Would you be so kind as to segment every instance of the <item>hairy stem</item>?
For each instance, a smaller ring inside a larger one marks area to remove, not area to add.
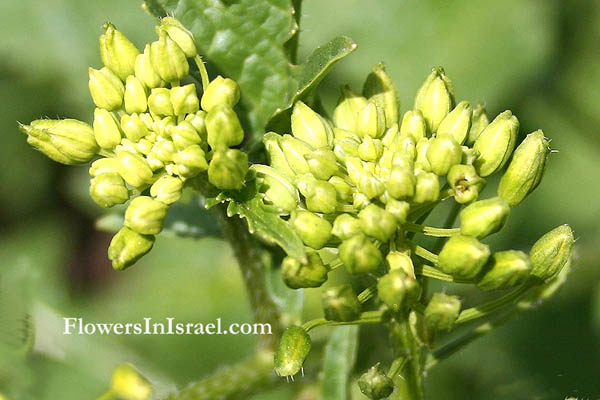
[[[317,327],[322,326],[352,325],[368,324],[375,323],[382,323],[383,313],[382,311],[368,311],[360,314],[359,318],[355,320],[342,322],[336,321],[330,321],[323,318],[314,319],[307,322],[302,325],[303,329],[309,331]]]
[[[415,400],[424,400],[424,373],[422,351],[414,336],[409,324],[409,315],[408,310],[397,314],[389,323],[390,337],[396,358],[403,358],[405,363],[400,372],[395,374],[392,378],[396,387],[389,399],[396,400],[402,400],[406,399]]]
[[[437,237],[442,238],[449,237],[460,234],[460,228],[439,228],[427,226],[406,222],[401,227],[407,231],[417,233],[421,233],[427,236]]]
[[[267,290],[265,273],[261,252],[266,251],[258,241],[250,234],[244,221],[238,217],[231,218],[227,216],[226,205],[222,204],[215,207],[219,222],[222,228],[224,235],[230,243],[237,259],[244,283],[248,293],[255,320],[262,323],[270,323],[273,335],[260,335],[259,347],[271,347],[275,345],[282,331],[280,312]]]

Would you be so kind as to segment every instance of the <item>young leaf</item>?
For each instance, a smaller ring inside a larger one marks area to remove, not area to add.
[[[353,368],[355,362],[358,343],[358,326],[351,326],[339,326],[334,329],[325,349],[323,364],[322,397],[329,400],[346,400],[348,397],[348,377]]]

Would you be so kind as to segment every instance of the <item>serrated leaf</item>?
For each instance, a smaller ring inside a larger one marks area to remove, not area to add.
[[[325,352],[323,362],[323,377],[321,386],[323,399],[334,400],[346,400],[348,397],[348,378],[354,366],[358,344],[358,326],[349,325],[351,326],[339,326],[334,329],[330,338],[325,348]]]

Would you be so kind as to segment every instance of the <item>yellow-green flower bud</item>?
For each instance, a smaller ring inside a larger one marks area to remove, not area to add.
[[[297,187],[305,198],[306,207],[309,211],[325,213],[327,214],[335,212],[337,203],[337,193],[334,186],[328,182],[320,180],[317,180],[311,177],[303,177],[299,179]]]
[[[225,105],[221,106],[215,106],[207,113],[205,121],[207,130],[208,144],[214,149],[239,145],[244,140],[244,133],[237,115],[232,108]]]
[[[197,130],[193,127],[191,123],[187,121],[183,121],[176,125],[177,126],[172,126],[169,130],[172,142],[173,142],[176,148],[181,150],[195,144],[201,144],[202,140]]]
[[[160,136],[164,139],[170,137],[171,134],[170,131],[176,124],[177,119],[173,116],[169,116],[162,118],[156,115],[155,120],[153,124],[152,129],[154,133]]]
[[[416,175],[415,192],[413,198],[413,202],[418,203],[434,202],[438,200],[439,196],[440,188],[438,176],[436,174],[429,172],[421,172]]]
[[[400,129],[400,134],[403,136],[411,136],[417,141],[422,138],[426,137],[427,130],[427,126],[424,118],[422,114],[419,110],[409,110],[404,114],[402,122]]]
[[[159,40],[152,43],[150,47],[150,57],[153,68],[164,81],[169,82],[178,82],[189,74],[189,65],[184,52],[163,30],[159,34]]]
[[[470,130],[471,125],[472,113],[473,113],[471,103],[467,101],[461,101],[442,121],[439,126],[437,132],[438,137],[446,135],[451,136],[461,145],[464,143]]]
[[[339,256],[348,271],[353,275],[374,272],[382,262],[382,256],[380,250],[363,234],[357,234],[348,239],[344,240],[339,247]]]
[[[172,103],[175,115],[183,115],[187,114],[196,113],[199,109],[199,100],[196,94],[196,87],[194,83],[182,86],[173,87],[170,92],[171,102]]]
[[[362,374],[358,381],[358,385],[361,392],[371,400],[378,400],[386,398],[390,396],[394,389],[394,384],[392,379],[387,376],[379,364],[377,364],[370,368],[366,373]]]
[[[327,122],[322,117],[301,101],[297,101],[294,106],[291,117],[291,128],[293,136],[305,142],[314,148],[329,147],[333,138],[333,134]]]
[[[452,330],[460,312],[461,307],[461,303],[458,297],[444,294],[444,293],[438,292],[434,293],[425,310],[424,315],[424,319],[425,325],[432,333],[448,331]]]
[[[124,99],[125,108],[126,112],[130,114],[135,113],[142,113],[146,111],[147,107],[147,97],[145,89],[141,81],[133,75],[129,75],[126,80]]]
[[[384,183],[382,182],[376,177],[372,173],[364,172],[359,178],[357,186],[358,186],[360,192],[366,196],[368,200],[378,197],[384,193],[386,188]]]
[[[186,116],[185,120],[191,123],[193,127],[197,130],[204,142],[205,142],[207,137],[205,119],[206,115],[205,111],[200,110],[193,114],[190,114]]]
[[[118,171],[122,178],[130,185],[137,188],[141,187],[152,182],[153,172],[145,159],[139,155],[128,151],[121,151],[118,155]]]
[[[393,199],[389,199],[386,204],[385,208],[387,212],[391,213],[396,219],[397,223],[401,225],[407,220],[410,209],[410,204],[406,201],[401,201]]]
[[[397,139],[400,135],[399,131],[399,127],[397,123],[393,123],[390,127],[386,129],[382,137],[381,138],[382,144],[383,142],[384,147],[388,148],[393,146]]]
[[[204,152],[199,145],[191,145],[173,155],[173,160],[176,164],[177,168],[177,174],[185,178],[190,178],[195,176],[204,171],[209,169]]]
[[[121,364],[114,370],[109,391],[110,394],[114,394],[118,399],[139,400],[147,400],[151,397],[153,390],[152,384],[135,369],[132,365],[126,364]]]
[[[428,128],[431,132],[437,132],[438,127],[443,120],[453,107],[454,102],[452,85],[449,79],[445,74],[442,68],[438,67],[433,69],[431,73],[418,91],[415,98],[414,109],[421,112],[427,124]]]
[[[481,133],[489,124],[489,120],[486,113],[485,107],[482,103],[478,103],[473,110],[472,116],[472,120],[471,125],[466,143],[470,146],[475,142]]]
[[[328,268],[323,263],[317,252],[311,252],[307,254],[308,261],[303,264],[299,260],[289,256],[284,258],[281,266],[283,279],[286,285],[292,289],[307,288],[313,288],[321,286],[327,279]]]
[[[37,120],[32,122],[31,125],[19,125],[21,131],[29,135],[28,140],[30,144],[53,160],[69,165],[84,164],[92,160],[98,150],[98,145],[94,137],[94,132],[91,126],[81,121],[73,119],[65,119],[61,120]]]
[[[566,224],[554,229],[543,235],[533,246],[529,254],[532,266],[531,275],[535,276],[546,282],[552,279],[558,275],[564,266],[570,259],[574,242],[573,230]]]
[[[325,319],[329,321],[346,322],[355,320],[359,317],[361,310],[361,306],[356,295],[350,284],[344,284],[338,286],[330,287],[322,293],[321,301]]]
[[[162,231],[164,219],[167,213],[168,207],[167,205],[148,196],[138,196],[131,201],[125,213],[124,225],[138,233],[144,235],[156,235]]]
[[[142,235],[126,227],[122,227],[112,239],[108,251],[108,256],[115,270],[123,270],[134,264],[143,256],[149,252],[152,248],[155,240],[154,236],[148,235]]]
[[[328,149],[322,148],[313,151],[313,152],[306,154],[304,156],[308,163],[310,171],[315,178],[322,180],[327,180],[338,171],[337,159],[334,153]]]
[[[429,147],[427,151],[427,157],[432,172],[439,176],[445,176],[449,171],[452,166],[460,164],[462,157],[462,151],[458,142],[451,136],[439,136],[431,139]]]
[[[301,140],[297,139],[290,135],[285,135],[281,138],[280,145],[289,166],[293,170],[295,174],[305,174],[310,172],[310,168],[305,156],[313,151],[310,146]]]
[[[413,170],[405,166],[397,165],[393,165],[386,186],[389,195],[396,199],[402,199],[411,198],[414,194],[415,190],[416,178],[413,172]]]
[[[498,290],[511,288],[523,282],[529,275],[531,268],[531,264],[528,255],[520,251],[511,250],[493,253],[490,264],[490,266],[476,284],[482,290]]]
[[[152,65],[150,57],[150,46],[149,44],[145,46],[144,52],[140,54],[136,57],[135,64],[135,75],[147,88],[151,89],[164,86],[165,83],[158,74]]]
[[[359,112],[366,106],[367,100],[363,97],[351,91],[351,89],[347,86],[343,86],[341,89],[341,94],[333,114],[333,121],[336,128],[340,128],[352,132],[356,132],[357,122]]]
[[[267,132],[262,139],[268,157],[269,165],[275,169],[279,172],[287,176],[292,177],[296,174],[289,165],[285,155],[280,145],[280,143],[282,136],[274,132]]]
[[[508,203],[500,197],[495,197],[489,199],[476,201],[465,208],[459,214],[461,229],[461,234],[469,236],[473,236],[477,238],[483,238],[491,234],[498,232],[504,225],[508,217],[510,210]]]
[[[135,61],[139,51],[135,46],[123,33],[118,30],[110,23],[106,23],[103,27],[106,32],[99,37],[100,53],[101,59],[104,65],[117,75],[122,81],[126,80],[128,76],[134,74],[134,69]]]
[[[27,136],[27,143],[51,159],[57,162],[68,165],[72,165],[76,164],[66,156],[56,149],[56,147],[51,144],[48,139],[40,139],[34,136]]]
[[[225,106],[232,108],[237,104],[240,98],[240,92],[239,85],[234,80],[220,76],[218,76],[213,80],[211,81],[205,90],[201,100],[201,105],[202,109],[208,112],[217,106]]]
[[[304,244],[316,250],[322,249],[331,237],[332,226],[328,221],[316,214],[309,211],[297,211],[292,214],[290,221],[291,225],[302,240]]]
[[[153,147],[152,152],[159,160],[165,163],[173,161],[174,156],[176,152],[175,146],[173,142],[169,140],[163,140],[155,143]]]
[[[140,118],[138,114],[124,114],[121,118],[121,128],[127,137],[131,142],[136,143],[141,139],[149,134],[149,132],[146,126]]]
[[[156,181],[150,188],[150,193],[153,198],[167,205],[169,205],[179,200],[181,196],[183,187],[183,182],[180,178],[168,175],[164,175]]]
[[[369,136],[373,138],[378,138],[382,136],[386,127],[386,123],[384,110],[376,105],[375,101],[369,101],[365,107],[360,110],[357,118],[356,133],[363,138]]]
[[[92,163],[89,170],[89,173],[93,178],[102,174],[117,173],[118,175],[119,162],[117,158],[101,158],[97,160]]]
[[[254,164],[251,168],[260,176],[263,178],[264,186],[266,186],[265,195],[265,199],[277,207],[288,213],[296,209],[298,205],[298,194],[296,189],[284,174],[272,167],[258,164]]]
[[[122,106],[125,88],[119,77],[107,68],[103,68],[99,70],[88,68],[89,78],[89,88],[93,101],[97,107],[105,109],[110,111],[119,109]]]
[[[415,279],[414,265],[410,256],[404,252],[396,251],[391,251],[386,255],[386,260],[389,270],[400,270],[404,272],[408,277]]]
[[[381,241],[382,242],[386,242],[393,234],[396,230],[397,226],[397,222],[394,216],[390,213],[378,206],[373,204],[369,205],[359,212],[358,217],[361,220],[364,233]]]
[[[121,176],[115,173],[104,173],[90,180],[90,187],[89,191],[90,195],[95,202],[101,206],[107,208],[111,207],[117,204],[125,203],[129,198],[129,191],[126,186],[124,181]]]
[[[471,165],[464,165],[460,164],[452,167],[448,173],[447,180],[450,186],[454,191],[454,198],[458,203],[463,204],[476,200],[485,185],[485,180],[478,175],[476,169]]]
[[[450,238],[445,244],[439,254],[438,263],[438,267],[444,272],[458,278],[467,279],[473,279],[478,275],[487,261],[490,255],[490,251],[488,246],[479,242],[475,237],[461,235],[457,235]]]
[[[165,17],[161,19],[161,23],[157,30],[164,30],[167,34],[181,49],[184,53],[186,57],[191,58],[195,57],[197,53],[196,45],[194,39],[193,34],[188,30],[176,19],[172,17]]]
[[[427,153],[431,142],[431,139],[426,138],[422,138],[417,141],[416,146],[416,158],[414,163],[414,167],[420,169],[424,171],[430,171],[431,167],[427,157]]]
[[[370,162],[374,162],[378,160],[381,156],[383,152],[383,145],[380,139],[373,139],[369,136],[365,136],[362,142],[358,147],[358,156],[364,161]]]
[[[121,142],[121,133],[117,123],[109,111],[99,108],[95,108],[94,115],[93,130],[95,139],[99,146],[105,149],[112,149]]]
[[[473,145],[473,149],[479,152],[479,157],[475,160],[474,165],[477,169],[480,176],[485,177],[490,175],[499,170],[503,167],[510,157],[514,148],[517,135],[519,128],[519,121],[511,112],[507,110],[496,117],[481,133]]]
[[[347,157],[358,157],[359,155],[358,150],[359,142],[352,139],[334,139],[334,147],[333,151],[337,158],[340,162],[345,163]]]
[[[421,288],[416,279],[409,276],[400,269],[395,269],[380,278],[377,284],[378,296],[389,308],[395,312],[399,312],[404,308],[413,305],[418,301],[421,294]]]
[[[377,106],[384,111],[384,115],[387,129],[399,121],[399,103],[397,90],[391,77],[386,73],[384,63],[378,63],[373,68],[372,72],[368,75],[363,88],[363,93],[370,101],[374,101]]]
[[[302,368],[304,362],[310,351],[312,343],[309,335],[304,329],[298,326],[291,326],[286,329],[282,335],[277,349],[274,356],[274,360],[275,370],[278,375],[284,377],[296,375]]]
[[[246,153],[236,149],[228,149],[226,150],[219,150],[214,153],[209,165],[208,172],[208,178],[210,183],[220,189],[234,189],[238,190],[242,188],[248,168],[248,157]]]
[[[145,155],[149,154],[151,152],[154,145],[154,141],[150,140],[149,140],[147,136],[146,138],[142,138],[139,142],[135,144],[136,150],[141,153]]]
[[[353,188],[342,178],[337,176],[333,176],[327,181],[333,185],[336,190],[339,199],[343,201],[348,202],[352,200]]]
[[[333,225],[332,234],[339,238],[339,239],[344,240],[351,238],[353,236],[362,232],[362,225],[360,220],[348,214],[340,214],[335,220]]]
[[[550,152],[548,141],[541,130],[537,130],[527,136],[514,152],[513,158],[501,179],[498,188],[498,194],[508,202],[512,207],[518,204],[538,186],[542,178],[545,171],[547,157]]]
[[[151,90],[150,95],[148,99],[148,107],[151,113],[155,115],[162,116],[171,116],[175,115],[173,107],[171,100],[170,90],[166,88],[155,88]]]

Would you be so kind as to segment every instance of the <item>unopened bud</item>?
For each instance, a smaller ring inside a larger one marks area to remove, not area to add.
[[[531,269],[531,264],[528,255],[520,251],[511,250],[493,253],[489,267],[476,285],[482,290],[498,290],[511,288],[523,282],[528,276]]]
[[[205,119],[208,139],[208,144],[214,149],[219,149],[225,147],[230,147],[238,145],[244,140],[244,133],[237,115],[232,108],[225,106],[215,106],[207,114]]]
[[[386,398],[390,396],[394,389],[394,384],[392,379],[386,375],[379,364],[377,364],[370,368],[366,373],[362,374],[358,381],[360,391],[371,400],[378,400]]]
[[[387,129],[399,121],[399,103],[397,90],[393,81],[386,71],[383,63],[378,63],[373,68],[372,72],[368,75],[363,88],[363,93],[369,100],[374,102],[379,108],[383,110]]]
[[[360,192],[366,196],[368,200],[378,197],[384,193],[386,188],[384,183],[380,180],[373,174],[369,172],[365,172],[359,176],[357,185]]]
[[[178,82],[189,74],[189,65],[185,54],[178,44],[169,37],[166,32],[162,31],[159,34],[159,40],[152,43],[150,47],[150,57],[153,68],[164,81],[169,82]]]
[[[97,107],[105,109],[110,111],[119,109],[122,105],[125,88],[119,77],[107,68],[103,68],[99,70],[88,68],[89,78],[89,88],[93,101]]]
[[[295,174],[289,165],[285,155],[282,149],[280,144],[282,136],[274,132],[267,132],[262,139],[268,157],[269,165],[281,173],[288,176],[293,177]]]
[[[359,142],[352,139],[339,139],[341,140],[336,139],[334,142],[334,147],[333,151],[337,158],[340,162],[344,163],[348,157],[358,157],[359,155],[358,150]]]
[[[308,163],[310,171],[315,178],[323,180],[327,180],[338,171],[337,159],[334,153],[330,149],[320,148],[304,156]]]
[[[332,234],[342,240],[348,239],[357,234],[362,233],[362,225],[360,220],[348,214],[340,214],[335,220],[333,225]]]
[[[292,289],[307,288],[313,288],[321,286],[327,279],[328,270],[317,253],[315,252],[310,252],[307,257],[308,259],[306,263],[301,263],[299,260],[289,256],[285,257],[281,266],[283,279],[286,285]]]
[[[225,150],[219,150],[214,153],[209,165],[208,172],[209,182],[220,189],[234,189],[238,190],[242,188],[248,168],[248,157],[246,153],[236,149],[229,149]]]
[[[93,129],[86,123],[73,119],[65,119],[61,120],[40,120],[34,121],[29,125],[19,125],[21,131],[29,135],[28,142],[33,146],[53,160],[69,165],[84,164],[92,160],[98,150],[98,145],[96,142]]]
[[[391,196],[396,199],[405,199],[410,198],[414,195],[415,191],[416,178],[412,169],[406,166],[396,165],[392,167],[391,172],[387,184],[387,190],[390,195]]]
[[[138,114],[124,114],[121,118],[121,128],[127,137],[131,142],[136,143],[141,139],[149,134],[149,132],[146,126],[140,118]]]
[[[471,165],[466,165],[460,164],[452,167],[449,171],[447,177],[447,181],[452,189],[454,190],[454,198],[457,203],[464,204],[476,200],[485,185],[485,180],[478,175],[476,169]]]
[[[546,282],[557,276],[565,265],[570,259],[574,242],[573,230],[567,225],[562,225],[544,234],[533,246],[529,254],[532,265],[531,275],[535,276]]]
[[[167,213],[168,207],[167,205],[148,196],[138,196],[131,201],[125,213],[124,225],[142,235],[156,235],[162,231],[164,219]]]
[[[197,53],[196,45],[194,39],[193,34],[188,30],[176,19],[172,17],[165,17],[161,19],[161,25],[156,29],[164,30],[167,34],[181,49],[184,53],[186,57],[191,58],[195,57]]]
[[[199,145],[190,145],[183,150],[179,151],[173,155],[173,160],[176,164],[177,168],[177,174],[185,178],[190,178],[196,176],[201,172],[206,171],[209,167],[206,160],[205,153]]]
[[[182,86],[173,87],[170,92],[171,100],[173,107],[175,115],[183,115],[187,114],[196,113],[199,109],[199,100],[196,94],[196,87],[194,83]]]
[[[471,103],[467,101],[461,101],[442,121],[439,126],[437,132],[438,137],[446,135],[451,136],[461,145],[466,141],[471,126],[472,112],[473,114]]]
[[[453,90],[452,85],[449,79],[445,74],[442,68],[438,67],[433,69],[431,73],[418,91],[415,98],[414,109],[421,111],[429,129],[432,132],[437,132],[438,127],[443,120],[453,107]]]
[[[149,44],[145,46],[144,52],[140,54],[136,57],[135,64],[135,75],[147,88],[151,89],[163,86],[166,84],[160,77],[152,65],[150,57],[150,46]]]
[[[470,146],[473,145],[481,133],[489,124],[489,120],[486,113],[485,107],[482,103],[478,103],[473,110],[471,124],[466,142],[466,144]]]
[[[293,213],[290,219],[291,225],[294,229],[305,245],[317,250],[321,249],[331,238],[332,225],[328,221],[316,214],[309,211],[297,211]]]
[[[95,139],[99,146],[105,149],[112,149],[121,142],[121,133],[117,123],[109,111],[99,108],[95,108],[94,115],[93,130]]]
[[[427,151],[427,157],[432,172],[439,176],[445,176],[453,165],[460,164],[462,157],[462,151],[458,142],[451,136],[448,135],[446,136],[438,136],[431,139],[429,147]]]
[[[183,187],[183,182],[180,178],[168,175],[164,175],[156,181],[150,188],[150,193],[153,198],[165,204],[169,205],[179,200],[181,196]]]
[[[119,173],[128,184],[137,188],[145,185],[151,183],[153,172],[145,159],[139,155],[128,151],[123,151],[118,154],[119,165],[118,166]]]
[[[399,225],[403,224],[407,220],[410,209],[410,204],[406,201],[401,201],[393,199],[389,199],[386,204],[385,208],[387,212],[391,213],[395,217],[397,222]]]
[[[202,109],[208,112],[217,106],[225,106],[232,108],[237,104],[240,98],[240,92],[239,85],[234,80],[220,76],[218,76],[213,80],[211,81],[205,90],[201,100],[201,105]]]
[[[336,286],[329,288],[322,293],[322,306],[325,319],[330,321],[345,322],[356,320],[359,316],[361,311],[361,306],[355,293],[349,284],[342,285]]]
[[[431,167],[427,157],[427,153],[431,142],[431,139],[426,138],[422,138],[417,141],[416,146],[416,156],[414,164],[414,167],[420,169],[424,171],[430,171]]]
[[[314,148],[329,147],[333,138],[333,134],[327,122],[322,117],[301,101],[297,101],[294,105],[291,118],[291,128],[293,136],[305,142]]]
[[[413,197],[413,202],[418,203],[434,202],[439,199],[439,195],[440,189],[439,180],[437,175],[431,172],[421,172],[416,175],[415,193]]]
[[[118,204],[125,203],[129,198],[129,191],[126,186],[124,181],[121,176],[115,173],[104,173],[90,180],[90,187],[89,191],[90,195],[95,202],[103,207],[108,208]]]
[[[467,279],[473,279],[478,275],[487,261],[490,255],[490,251],[488,246],[480,242],[475,237],[461,235],[457,235],[450,238],[445,244],[439,254],[438,263],[438,267],[444,272],[458,278]]]
[[[383,152],[383,145],[379,139],[373,139],[369,136],[365,136],[362,142],[358,148],[358,154],[360,158],[364,161],[370,162],[374,162],[378,160],[381,156]]]
[[[296,375],[302,368],[304,362],[310,351],[312,343],[309,335],[304,329],[298,326],[290,326],[283,333],[276,351],[274,357],[275,370],[278,375],[284,377]]]
[[[537,130],[527,136],[514,152],[513,158],[501,179],[498,188],[498,194],[508,202],[512,207],[518,204],[538,186],[544,174],[548,155],[550,152],[548,141],[541,130]]]
[[[367,100],[363,97],[351,91],[348,86],[343,86],[341,89],[341,94],[333,114],[333,121],[336,127],[352,132],[356,132],[357,122],[359,112],[367,105]]]
[[[378,296],[389,308],[395,312],[401,311],[403,308],[408,307],[414,304],[418,301],[421,294],[421,288],[416,279],[409,276],[400,269],[395,269],[380,278],[377,284]]]
[[[337,193],[334,186],[328,182],[314,179],[313,177],[301,178],[298,183],[298,188],[299,190],[305,198],[306,207],[310,211],[329,214],[335,212],[337,203]]]
[[[136,263],[138,260],[152,249],[155,240],[154,236],[148,235],[142,235],[126,227],[122,227],[112,239],[108,251],[108,256],[115,270],[122,270]]]
[[[126,81],[124,97],[125,109],[127,113],[142,113],[146,111],[147,107],[147,97],[145,89],[141,81],[133,75],[127,77]]]
[[[104,174],[117,173],[118,175],[119,162],[117,158],[109,157],[111,158],[101,158],[97,160],[92,163],[89,170],[89,174],[93,177],[100,176],[98,175]]]
[[[397,223],[395,217],[393,215],[377,205],[373,204],[369,205],[359,212],[358,216],[362,223],[364,233],[381,241],[382,242],[386,242],[393,234],[397,228]]]
[[[298,193],[296,189],[288,179],[286,175],[282,174],[279,170],[269,166],[257,164],[253,164],[251,168],[264,179],[264,186],[266,186],[265,199],[277,207],[289,213],[297,208],[298,204]]]
[[[362,108],[359,112],[357,119],[356,133],[363,138],[369,136],[373,138],[378,138],[382,136],[386,127],[386,123],[384,110],[376,105],[375,101],[369,101],[366,106]]]
[[[503,167],[510,157],[514,148],[517,135],[519,128],[519,120],[509,111],[505,111],[497,116],[481,133],[473,145],[473,149],[479,152],[479,157],[475,160],[474,165],[477,169],[480,176],[485,177],[490,175],[499,170]]]
[[[173,161],[174,156],[176,152],[175,146],[173,142],[168,140],[162,140],[164,141],[159,141],[154,144],[152,151],[153,155],[154,153],[158,159],[164,163]]]
[[[404,136],[411,136],[417,141],[422,138],[426,138],[427,128],[426,123],[424,118],[422,114],[419,110],[409,110],[404,114],[401,126],[400,127],[400,134]]]
[[[339,247],[339,256],[348,271],[353,275],[374,272],[382,262],[382,255],[378,248],[363,234],[357,234],[348,239],[344,240]]]
[[[337,176],[333,176],[327,181],[333,185],[336,190],[339,199],[348,202],[352,200],[353,188],[342,178]]]
[[[472,236],[480,239],[497,232],[504,226],[510,212],[510,208],[507,202],[500,197],[496,197],[488,199],[476,201],[465,208],[459,214],[461,230],[462,235]]]
[[[414,265],[410,256],[404,252],[396,251],[390,251],[386,257],[386,260],[389,270],[400,270],[404,272],[408,277],[415,279]]]
[[[166,88],[156,88],[152,90],[148,99],[148,105],[150,112],[156,115],[163,116],[171,116],[175,115],[173,107],[171,100],[170,90]]]
[[[310,172],[310,168],[305,156],[313,151],[310,146],[304,142],[290,135],[285,135],[281,138],[280,145],[285,156],[288,164],[295,174],[305,174]]]
[[[459,315],[461,303],[458,297],[449,295],[439,292],[435,292],[432,297],[427,306],[424,313],[424,321],[427,329],[433,333],[439,332],[450,331],[454,326],[455,322]]]
[[[106,23],[104,26],[105,33],[100,36],[99,41],[101,59],[104,65],[117,75],[122,81],[126,81],[127,77],[134,74],[134,69],[135,61],[139,51],[135,46],[123,33],[118,30],[111,23]]]
[[[171,136],[171,139],[177,149],[184,149],[191,145],[198,144],[198,145],[202,143],[202,139],[197,131],[190,122],[183,121],[175,126],[171,127],[169,131]]]

